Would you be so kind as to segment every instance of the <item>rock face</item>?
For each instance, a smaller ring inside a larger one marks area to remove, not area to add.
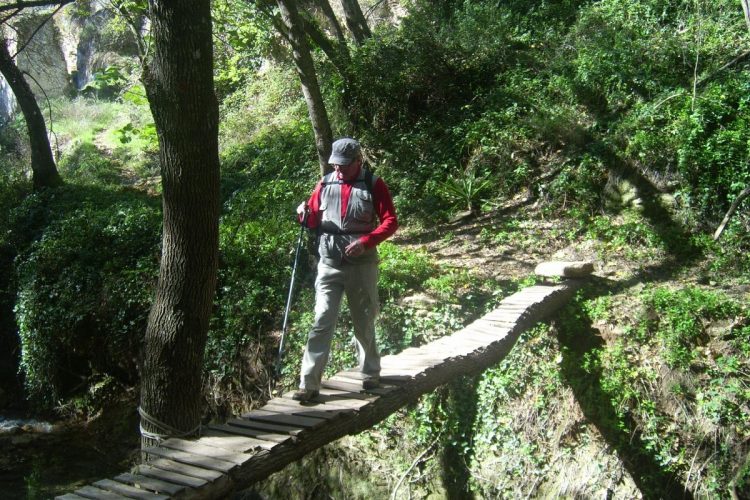
[[[91,82],[96,72],[114,64],[125,66],[138,53],[132,34],[116,19],[114,14],[103,2],[95,0],[83,6],[69,5],[55,15],[51,21],[47,21],[52,11],[27,9],[23,15],[14,20],[12,37],[5,35],[10,42],[11,53],[18,53],[16,60],[19,69],[29,74],[29,82],[38,99],[51,98],[74,94]],[[0,75],[0,123],[12,117],[16,107],[14,98],[4,79]]]

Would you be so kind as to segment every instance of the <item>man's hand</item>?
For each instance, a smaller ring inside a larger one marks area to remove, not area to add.
[[[307,203],[308,202],[304,201],[297,207],[296,211],[299,216],[302,217],[307,210],[308,210]]]
[[[356,257],[362,254],[365,250],[364,246],[359,239],[350,244],[345,248],[345,252],[346,256],[351,257]]]

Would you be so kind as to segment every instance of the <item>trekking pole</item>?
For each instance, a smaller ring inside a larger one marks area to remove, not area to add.
[[[290,311],[296,275],[296,271],[298,263],[300,251],[302,244],[303,236],[309,214],[309,210],[306,206],[301,224],[300,231],[296,248],[289,289],[284,316],[282,327],[282,331],[277,359],[275,369],[275,377],[278,381],[281,376],[282,362],[284,351],[285,340],[288,326],[288,319]]]

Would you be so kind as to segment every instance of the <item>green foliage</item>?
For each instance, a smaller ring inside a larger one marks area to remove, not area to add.
[[[486,194],[494,184],[488,175],[478,175],[474,169],[469,169],[459,176],[451,176],[443,183],[438,186],[439,192],[450,204],[455,206],[460,209],[464,209],[473,212],[478,212]]]
[[[688,370],[695,357],[694,348],[705,342],[704,322],[729,318],[737,314],[740,310],[739,306],[721,293],[707,291],[697,288],[686,288],[678,290],[672,290],[664,288],[656,288],[643,294],[643,302],[645,309],[639,328],[639,335],[643,338],[654,336],[662,342],[665,348],[664,356],[670,366]]]
[[[63,178],[74,178],[79,182],[94,185],[116,185],[123,182],[123,165],[118,161],[107,156],[92,143],[80,143],[62,158],[59,164],[59,169]]]
[[[22,349],[21,365],[30,397],[39,405],[49,407],[79,388],[81,379],[96,373],[110,374],[124,381],[132,382],[136,376],[136,359],[145,324],[158,262],[159,211],[149,200],[110,192],[87,190],[79,184],[58,192],[29,197],[15,210],[11,225],[18,254],[16,261],[18,296],[15,309]]]
[[[236,0],[223,0],[212,2],[212,15],[214,24],[221,27],[221,43],[215,45],[216,73],[215,80],[218,96],[223,97],[238,89],[242,84],[251,80],[261,64],[264,57],[269,55],[273,38],[273,31],[269,17],[262,15],[252,3]]]
[[[93,79],[80,89],[83,94],[91,94],[101,98],[104,97],[111,97],[119,93],[124,87],[127,82],[127,80],[120,67],[113,65],[97,71],[93,73]]]
[[[388,242],[383,242],[378,248],[380,263],[379,292],[384,301],[389,301],[405,295],[409,291],[417,290],[431,274],[435,272],[435,267],[430,258],[425,251],[406,249]]]
[[[621,218],[616,219],[612,217],[596,216],[591,219],[587,227],[588,237],[600,241],[603,247],[603,251],[621,253],[632,260],[643,260],[654,254],[663,252],[665,248],[665,243],[655,228],[655,224],[646,219],[636,211],[628,211],[623,213]]]

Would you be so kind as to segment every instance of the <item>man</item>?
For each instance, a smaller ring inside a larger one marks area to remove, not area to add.
[[[378,259],[376,246],[394,233],[398,225],[395,209],[388,189],[383,180],[364,169],[360,144],[350,137],[334,141],[329,162],[335,169],[318,183],[308,201],[300,205],[297,211],[302,215],[308,209],[307,227],[317,229],[319,236],[318,248],[320,257],[315,285],[316,291],[315,322],[309,334],[302,362],[300,388],[293,396],[295,400],[306,402],[318,397],[323,372],[326,365],[343,295],[345,292],[351,313],[358,350],[359,369],[363,374],[363,389],[373,389],[379,386],[380,358],[376,344],[374,324],[379,308],[377,285],[378,275]]]

